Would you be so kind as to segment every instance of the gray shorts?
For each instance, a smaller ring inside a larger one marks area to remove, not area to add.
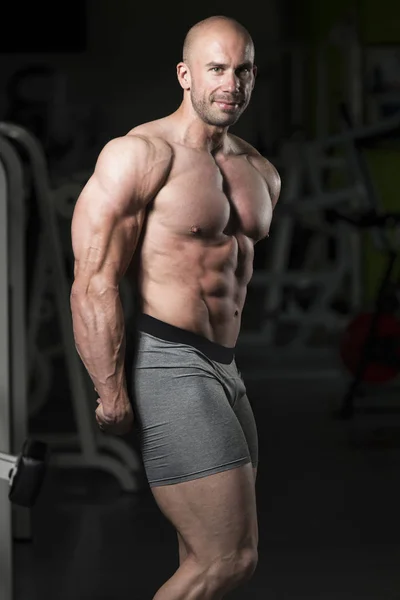
[[[252,409],[246,394],[246,388],[235,363],[233,350],[219,345],[193,333],[177,328],[146,315],[140,315],[138,322],[138,335],[133,372],[132,402],[145,472],[150,486],[168,485],[195,479],[250,463],[256,468],[258,459],[258,441],[256,425]]]

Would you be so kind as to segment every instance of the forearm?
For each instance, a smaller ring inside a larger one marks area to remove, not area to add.
[[[71,295],[71,307],[76,348],[87,371],[104,405],[111,405],[118,400],[127,395],[125,373],[125,335],[124,316],[118,288],[108,288],[107,290],[86,292],[73,287]]]

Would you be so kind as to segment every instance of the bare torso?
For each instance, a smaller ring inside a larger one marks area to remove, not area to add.
[[[220,344],[230,347],[236,346],[247,289],[253,270],[254,244],[268,234],[272,215],[272,205],[267,177],[262,167],[266,160],[238,137],[227,135],[228,144],[213,155],[207,150],[195,149],[174,141],[173,129],[166,118],[137,128],[130,133],[160,137],[166,140],[173,152],[172,166],[166,182],[149,206],[134,269],[129,276],[135,276],[143,312],[163,321],[194,332]]]

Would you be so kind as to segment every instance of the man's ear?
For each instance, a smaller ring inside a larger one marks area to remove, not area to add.
[[[181,86],[184,90],[189,90],[191,85],[191,80],[189,67],[184,62],[180,62],[177,66],[177,74],[178,80]]]

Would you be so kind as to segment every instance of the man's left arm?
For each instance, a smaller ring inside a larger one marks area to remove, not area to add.
[[[270,196],[272,207],[273,210],[277,203],[280,196],[281,188],[281,179],[279,174],[277,170],[271,162],[261,155],[259,154],[253,156],[249,156],[250,161],[257,170],[263,177],[267,184]]]
[[[281,188],[281,179],[279,174],[276,168],[265,158],[265,170],[266,180],[270,193],[272,208],[274,209],[277,203],[280,196]]]

